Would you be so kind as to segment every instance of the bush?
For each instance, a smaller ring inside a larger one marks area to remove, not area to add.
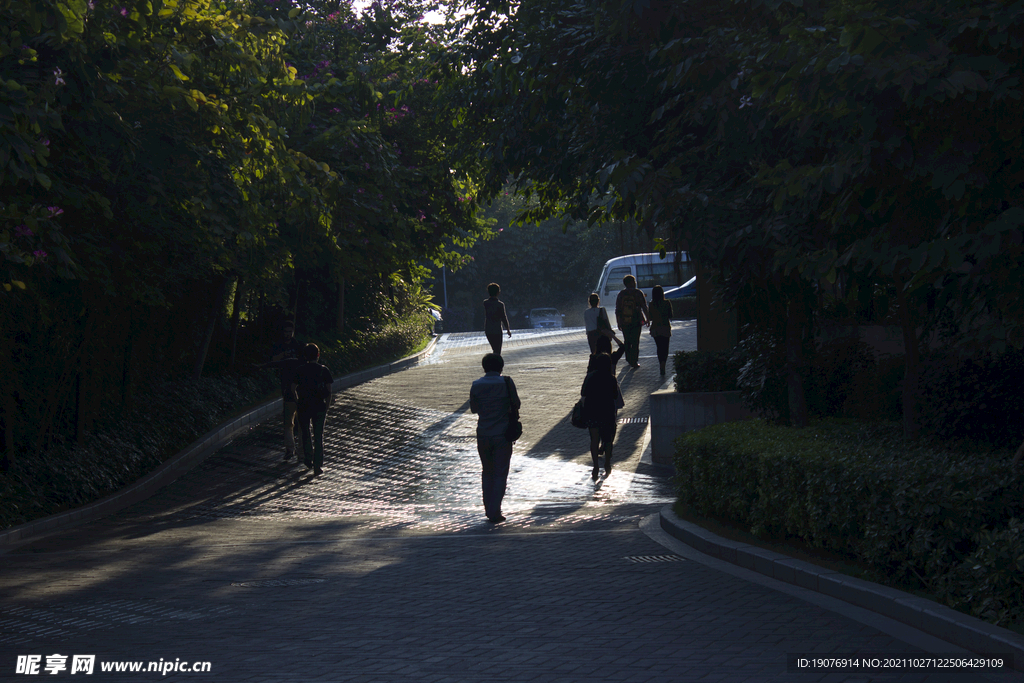
[[[867,345],[857,339],[842,338],[813,347],[804,346],[805,363],[801,370],[809,416],[815,417],[852,417],[864,419],[897,420],[902,416],[901,385],[904,370],[902,357],[876,359]],[[785,347],[780,339],[766,331],[747,330],[747,335],[736,347],[733,358],[742,365],[737,384],[744,393],[744,403],[751,411],[764,417],[774,424],[789,424],[789,409]]]
[[[690,296],[677,299],[670,300],[673,312],[673,319],[682,320],[691,320],[696,319],[698,310],[696,296]]]
[[[754,330],[748,327],[745,331],[745,336],[737,345],[733,353],[733,359],[741,365],[736,386],[743,392],[744,405],[752,412],[763,417],[773,423],[789,423],[789,409],[785,370],[785,353],[784,346],[770,331]]]
[[[682,351],[674,354],[675,382],[676,392],[737,391],[737,381],[741,363],[731,357],[730,352]]]
[[[919,398],[919,409],[922,431],[939,439],[973,441],[1000,447],[1017,447],[1024,438],[1024,396],[1020,389],[1024,384],[1024,351],[1012,349],[998,356],[985,356],[975,359],[962,359],[948,353],[932,352],[923,355]]]
[[[159,382],[136,398],[136,408],[127,416],[106,415],[98,424],[105,425],[88,435],[83,444],[59,443],[44,451],[19,455],[10,471],[0,474],[0,530],[92,502],[137,480],[221,422],[268,398],[280,395],[277,372],[260,371],[247,376],[229,376]],[[335,377],[392,360],[404,355],[421,344],[430,331],[433,319],[427,314],[414,314],[367,331],[354,331],[346,339],[320,342],[322,362],[329,367]]]
[[[920,586],[933,592],[948,604],[1004,626],[1019,618],[1024,605],[1021,583],[1020,522],[1024,514],[1024,474],[1011,471],[1009,452],[955,452],[902,441],[899,424],[827,419],[800,430],[754,420],[722,424],[691,432],[678,438],[675,460],[680,505],[699,514],[740,523],[757,535],[797,537],[812,545],[852,556],[874,568],[876,581],[899,586]]]

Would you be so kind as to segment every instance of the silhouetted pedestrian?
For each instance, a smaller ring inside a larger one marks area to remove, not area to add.
[[[328,368],[318,362],[320,348],[311,343],[305,346],[304,355],[306,362],[294,370],[294,388],[298,398],[298,420],[301,430],[305,466],[314,470],[315,475],[321,475],[324,457],[323,434],[327,411],[331,402],[333,378]]]
[[[504,304],[498,298],[500,291],[500,286],[494,282],[487,286],[489,298],[484,301],[485,317],[485,333],[493,353],[500,355],[503,341],[502,333],[503,327],[507,332],[510,339],[512,335]]]
[[[599,306],[600,298],[597,293],[593,293],[588,297],[589,308],[584,311],[584,319],[588,342],[592,354],[597,352],[595,345],[597,338],[602,335],[614,339],[621,347],[624,343],[616,337],[605,309]]]
[[[596,351],[590,357],[588,362],[587,375],[594,370],[594,361],[597,355],[604,354],[608,355],[611,361],[610,370],[612,375],[616,376],[616,370],[617,362],[621,359],[625,352],[625,346],[620,342],[619,348],[613,352],[611,348],[611,340],[607,337],[602,335],[598,337],[595,343]]]
[[[672,307],[670,302],[665,299],[662,286],[656,284],[652,290],[652,294],[650,306],[650,332],[656,344],[661,376],[666,374],[666,367],[671,330]]]
[[[296,418],[297,402],[292,380],[294,371],[303,361],[302,354],[304,346],[294,338],[294,323],[287,319],[281,326],[281,340],[273,345],[270,354],[270,361],[256,366],[262,368],[270,367],[279,369],[279,376],[283,407],[282,417],[285,449],[284,460],[289,460],[295,452],[295,438],[294,434]]]
[[[627,274],[623,279],[625,288],[619,292],[616,301],[616,314],[618,326],[622,332],[626,350],[625,355],[628,364],[634,368],[638,368],[639,346],[639,341],[642,328],[649,318],[648,304],[642,290],[638,289],[635,277]]]
[[[477,445],[482,467],[482,491],[486,517],[492,524],[506,520],[502,514],[501,507],[506,488],[513,446],[505,437],[511,412],[517,416],[521,403],[515,385],[511,378],[500,376],[505,363],[499,354],[493,353],[483,356],[482,365],[485,375],[472,383],[470,394],[471,412],[478,415],[477,436]]]
[[[580,393],[584,400],[583,409],[583,420],[589,429],[590,437],[590,448],[593,464],[592,479],[597,480],[599,473],[599,453],[604,452],[604,467],[606,476],[610,474],[613,448],[613,442],[616,431],[617,402],[621,398],[617,381],[611,370],[611,359],[606,353],[598,353],[593,359],[593,369],[585,378]]]

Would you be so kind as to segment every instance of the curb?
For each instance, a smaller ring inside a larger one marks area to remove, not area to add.
[[[1024,672],[1024,637],[927,599],[820,567],[811,563],[791,558],[783,554],[720,537],[695,524],[678,518],[669,505],[660,510],[660,526],[667,533],[702,553],[790,584],[823,594],[880,614],[978,654],[1010,654],[1012,659],[1011,668]]]
[[[101,499],[77,508],[15,526],[0,532],[0,552],[19,542],[106,516],[149,497],[203,461],[223,445],[243,432],[247,432],[270,415],[279,414],[282,409],[282,398],[277,398],[260,405],[247,413],[219,425],[167,460],[154,470],[133,483]],[[347,375],[334,381],[332,393],[414,366],[432,353],[439,339],[436,335],[424,350],[412,356],[390,363]]]

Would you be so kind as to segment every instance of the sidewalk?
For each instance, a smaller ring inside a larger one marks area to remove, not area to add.
[[[592,483],[585,434],[567,423],[587,362],[582,331],[508,342],[503,354],[523,397],[524,438],[516,445],[503,525],[486,524],[479,498],[479,462],[475,452],[475,417],[468,413],[469,384],[482,374],[478,343],[442,344],[423,364],[341,391],[327,421],[325,474],[317,479],[282,459],[279,428],[270,422],[231,443],[157,495],[109,517],[20,546],[0,559],[0,680],[32,680],[15,673],[18,655],[95,654],[98,671],[88,680],[349,681],[439,682],[444,681],[726,681],[1021,681],[1020,677],[972,672],[788,673],[787,654],[957,652],[955,648],[907,627],[874,621],[840,606],[816,603],[769,578],[753,580],[713,565],[657,528],[657,513],[674,498],[664,471],[643,463],[647,395],[663,383],[653,359],[653,342],[644,335],[639,371],[620,372],[626,400],[611,477]],[[99,662],[210,661],[211,673],[103,673]],[[695,330],[685,323],[674,330],[673,347],[693,347]]]

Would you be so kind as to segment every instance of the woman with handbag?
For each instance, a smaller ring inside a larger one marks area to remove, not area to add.
[[[584,319],[588,342],[592,354],[600,352],[596,347],[596,342],[601,335],[615,340],[622,348],[623,342],[616,337],[610,323],[607,312],[604,308],[599,306],[600,298],[597,293],[593,293],[588,297],[589,308],[584,311]]]
[[[612,449],[613,440],[616,432],[616,413],[621,400],[621,395],[616,378],[611,371],[611,357],[604,353],[598,353],[592,359],[593,370],[586,376],[580,392],[583,399],[582,418],[590,433],[590,448],[593,464],[592,479],[596,481],[599,475],[599,452],[603,449],[605,476],[611,473]]]

